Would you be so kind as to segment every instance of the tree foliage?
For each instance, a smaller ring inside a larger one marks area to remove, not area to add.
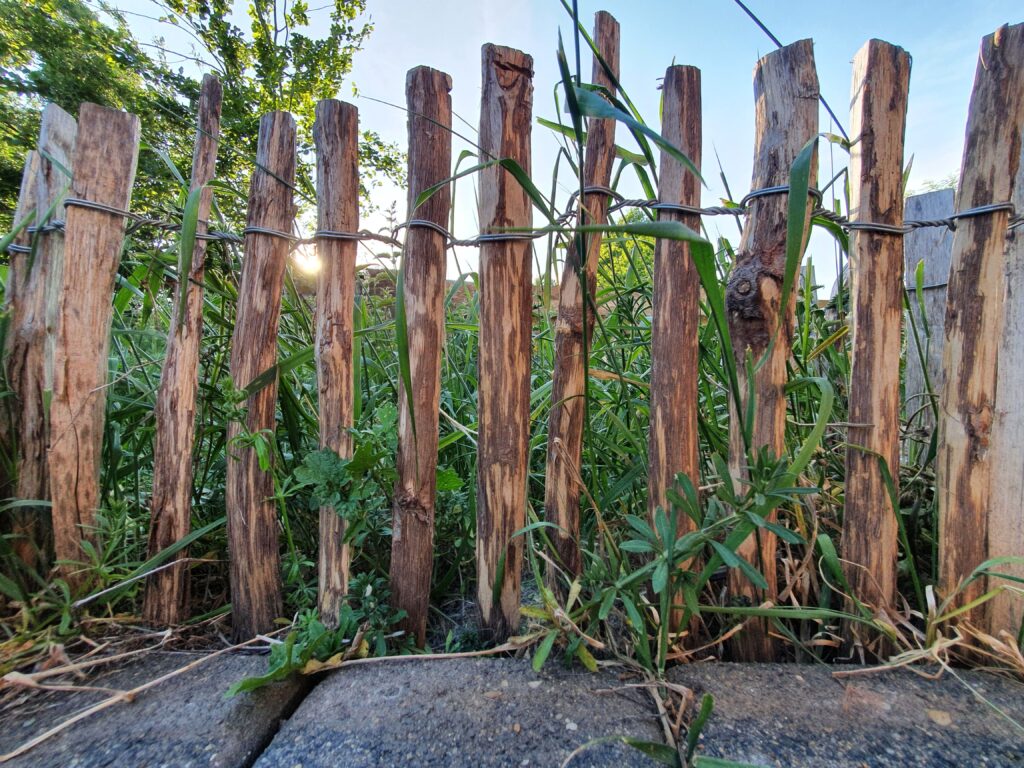
[[[40,107],[49,100],[76,115],[81,102],[89,101],[133,112],[141,117],[145,145],[133,205],[150,209],[176,205],[176,185],[170,166],[188,169],[194,137],[194,105],[199,89],[199,71],[169,65],[163,39],[150,43],[138,40],[128,23],[135,14],[105,3],[96,7],[83,0],[0,0],[0,106],[9,117],[0,131],[0,208],[8,219],[16,201],[24,152],[34,146]],[[277,109],[293,112],[301,129],[299,187],[312,197],[312,126],[316,101],[337,96],[352,65],[352,59],[373,28],[357,20],[365,10],[365,0],[333,0],[327,29],[313,28],[308,4],[300,0],[283,8],[274,0],[249,0],[247,29],[237,24],[231,0],[167,0],[154,6],[159,21],[187,32],[194,48],[182,57],[219,76],[225,88],[217,179],[240,194],[218,199],[226,213],[239,215],[255,146],[260,115]],[[372,131],[363,131],[360,149],[365,187],[381,176],[401,179],[401,154]]]

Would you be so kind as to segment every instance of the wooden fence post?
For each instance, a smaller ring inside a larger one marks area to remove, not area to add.
[[[755,373],[753,385],[756,405],[751,446],[755,450],[766,447],[777,456],[785,455],[785,387],[797,290],[791,292],[787,308],[780,308],[785,259],[788,194],[775,194],[752,199],[725,296],[741,397],[747,392],[746,361],[748,350],[756,364],[764,356],[774,336],[770,356]],[[817,134],[819,89],[811,40],[802,40],[764,56],[755,67],[754,82],[756,112],[755,145],[752,191],[788,184],[791,165],[805,144]],[[769,587],[762,596],[737,568],[729,571],[730,593],[756,606],[764,600],[775,601],[777,590],[775,554],[777,542],[774,535],[759,529],[737,551],[761,571]],[[770,660],[775,655],[765,620],[752,619],[733,644],[735,658],[742,660]],[[741,428],[746,403],[732,403],[730,435],[730,471],[740,479],[748,473]],[[817,156],[815,152],[809,183],[814,186],[817,173]],[[808,210],[804,240],[810,231]]]
[[[407,611],[402,626],[422,646],[425,641],[432,569],[441,364],[441,351],[445,336],[446,241],[443,235],[426,227],[412,227],[407,230],[402,266],[404,307],[410,364],[411,397],[400,380],[398,397],[399,425],[397,464],[398,476],[394,496],[391,583],[394,607]],[[447,74],[424,66],[409,71],[406,86],[408,110],[409,154],[408,219],[421,219],[447,227],[451,204],[449,187],[441,188],[421,206],[415,206],[418,195],[451,175],[451,79]]]
[[[5,499],[16,495],[17,466],[20,456],[20,412],[19,369],[24,367],[25,350],[19,348],[18,338],[27,310],[24,293],[31,253],[22,249],[30,249],[32,237],[28,227],[35,226],[38,218],[36,187],[40,156],[36,150],[28,150],[25,155],[21,184],[12,222],[15,226],[25,224],[8,248],[9,263],[4,295],[4,310],[9,319],[7,335],[4,340],[3,359],[5,382],[15,396],[0,403],[0,445],[3,451],[0,485],[0,498]],[[33,515],[12,509],[10,519],[3,521],[3,533],[12,533],[11,547],[17,557],[29,567],[35,567],[38,559],[38,536],[33,523]]]
[[[1005,256],[1004,326],[998,356],[998,376],[991,451],[993,468],[991,485],[988,544],[988,558],[1024,555],[1024,464],[1024,342],[1024,224],[1018,224],[1007,236]],[[1019,594],[1003,592],[992,601],[988,631],[995,636],[1003,630],[1015,634],[1024,620],[1024,603]],[[1024,155],[1022,155],[1012,198],[1018,217],[1024,215]],[[1000,571],[1024,578],[1024,564],[1007,564],[999,566]],[[991,587],[1001,584],[1017,587],[1021,585],[994,578]]]
[[[480,246],[479,375],[478,406],[479,419],[477,517],[477,546],[478,599],[483,625],[500,642],[518,629],[523,539],[512,535],[524,525],[530,429],[530,382],[532,322],[531,242],[511,239],[485,242]],[[483,159],[511,159],[530,174],[533,58],[517,50],[488,44],[483,47],[483,81],[479,140]],[[498,164],[481,171],[479,198],[479,219],[482,233],[493,233],[509,227],[530,227],[533,211],[527,193],[511,174]]]
[[[352,438],[349,430],[353,424],[353,322],[357,241],[352,240],[320,238],[316,244],[322,265],[318,277],[316,312],[316,352],[319,398],[320,446],[336,451],[343,459],[352,456]],[[359,178],[358,173],[358,109],[353,105],[331,99],[318,102],[313,133],[317,160],[317,205],[319,230],[352,233],[358,229]],[[319,510],[319,556],[318,603],[322,622],[335,628],[348,586],[350,552],[344,541],[345,522],[332,507]]]
[[[9,378],[17,407],[18,440],[17,498],[47,500],[50,493],[47,459],[47,418],[45,404],[53,386],[53,349],[56,303],[63,273],[64,233],[58,229],[46,229],[44,225],[37,235],[36,255],[24,276],[19,296],[22,311],[11,316]],[[34,188],[34,206],[40,218],[52,207],[51,221],[64,215],[61,204],[70,186],[77,126],[73,117],[55,104],[48,104],[42,112],[38,145],[40,156]],[[14,512],[15,526],[23,526],[24,539],[14,545],[22,556],[41,557],[42,564],[48,564],[51,551],[52,528],[47,510],[37,507]],[[37,227],[47,223],[36,220]]]
[[[58,560],[73,562],[83,560],[82,541],[94,539],[95,514],[99,503],[99,476],[105,408],[110,328],[112,319],[111,296],[122,247],[126,222],[123,216],[76,204],[65,208],[64,266],[57,310],[53,392],[50,410],[50,442],[48,460],[51,484],[55,553]],[[140,120],[134,115],[86,103],[81,106],[74,154],[72,195],[75,199],[123,210],[129,207],[137,164],[140,134]],[[83,578],[68,565],[64,573],[73,584],[82,584]]]
[[[185,275],[180,264],[161,379],[156,399],[153,480],[148,556],[153,557],[188,534],[190,527],[192,483],[192,465],[202,325],[203,287],[206,241],[198,236],[193,249],[191,268]],[[181,550],[175,555],[171,565],[147,577],[142,615],[147,622],[161,626],[179,624],[188,617],[188,584],[187,551]],[[202,83],[198,107],[196,143],[193,156],[190,191],[204,187],[215,175],[222,97],[220,80],[207,74]],[[200,194],[197,235],[205,235],[212,202],[212,189],[206,188]],[[182,315],[182,291],[186,297]]]
[[[596,293],[596,272],[602,240],[601,234],[580,235],[585,242],[585,261],[580,258],[578,238],[573,238],[567,249],[559,291],[558,312],[555,328],[555,347],[545,480],[545,512],[547,521],[559,527],[552,534],[558,563],[570,578],[579,575],[582,566],[579,541],[580,489],[579,481],[585,413],[585,390]],[[608,187],[615,155],[615,120],[593,118],[588,121],[583,178],[585,187]],[[606,70],[606,65],[617,80],[619,69],[619,24],[609,13],[600,10],[595,17],[594,40],[605,64],[595,55],[592,70],[592,81],[615,93],[615,83]],[[580,201],[581,221],[587,224],[604,224],[607,219],[608,195],[603,192],[585,193]],[[549,569],[547,584],[557,590],[563,586],[554,569]],[[585,276],[586,300],[581,276]]]
[[[695,488],[700,486],[698,421],[697,413],[699,352],[698,331],[700,316],[700,283],[687,242],[659,239],[656,243],[653,278],[650,409],[648,510],[652,517],[657,507],[668,509],[667,490],[675,485],[674,476],[680,471],[689,477]],[[667,69],[663,86],[662,135],[700,168],[702,151],[701,106],[701,70],[691,66],[672,66]],[[700,207],[700,180],[670,155],[662,151],[658,194],[660,202]],[[662,209],[658,220],[678,221],[698,232],[701,217]],[[677,522],[677,534],[682,535],[696,528],[694,522],[684,513]]]
[[[850,234],[850,258],[852,321],[852,358],[849,397],[849,422],[842,549],[846,577],[854,597],[879,611],[890,612],[896,595],[897,519],[879,461],[884,460],[898,489],[900,454],[900,370],[903,303],[903,242],[899,235],[853,229]],[[853,62],[851,129],[852,147],[849,167],[850,221],[899,225],[903,224],[903,161],[905,124],[911,58],[903,49],[879,40],[871,40],[858,51]]]
[[[906,418],[915,417],[914,424],[926,439],[935,427],[933,408],[939,401],[930,402],[928,384],[932,385],[931,394],[938,398],[942,385],[942,357],[946,295],[953,236],[952,231],[944,227],[918,228],[904,236],[905,285],[910,297],[910,317],[914,322],[921,346],[919,351],[912,332],[908,329],[906,362],[904,377],[904,405]],[[905,201],[904,217],[908,220],[944,219],[954,213],[955,189],[943,189],[909,197]],[[923,317],[919,307],[916,292],[916,269],[923,261]]]
[[[947,297],[943,365],[946,374],[941,400],[937,465],[937,486],[939,506],[939,581],[945,597],[954,594],[962,580],[987,558],[993,453],[992,449],[998,355],[1003,327],[1005,280],[1003,260],[1009,214],[1004,210],[957,220]],[[1021,130],[1024,123],[1024,24],[1003,27],[983,39],[968,115],[964,154],[955,210],[1012,201],[1021,154]],[[977,579],[959,594],[958,603],[964,604],[984,594],[987,579]],[[984,628],[989,607],[986,603],[962,616]]]
[[[270,630],[282,609],[277,516],[272,472],[261,468],[252,440],[273,440],[277,394],[277,377],[247,397],[244,424],[233,420],[228,429],[226,504],[232,602],[232,633],[239,641]],[[245,237],[245,250],[238,296],[237,318],[232,340],[230,368],[235,388],[243,391],[261,374],[276,365],[281,292],[290,243],[283,236],[251,231]],[[247,228],[258,228],[290,234],[295,214],[292,194],[296,168],[295,121],[289,113],[277,111],[261,117],[256,158],[249,194]]]

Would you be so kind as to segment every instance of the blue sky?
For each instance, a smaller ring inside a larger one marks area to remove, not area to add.
[[[869,38],[880,38],[905,48],[913,57],[905,157],[914,156],[910,190],[959,172],[967,107],[981,37],[1006,22],[1020,22],[1024,16],[1019,0],[947,0],[943,2],[866,0],[845,5],[797,0],[747,0],[747,4],[784,43],[807,37],[813,38],[821,91],[844,125],[848,125],[851,59]],[[402,104],[406,70],[424,63],[453,76],[453,109],[472,126],[476,126],[479,106],[481,44],[491,42],[520,48],[535,57],[535,115],[554,119],[553,87],[558,78],[555,55],[559,28],[570,45],[571,21],[557,0],[368,0],[368,15],[375,27],[339,96],[359,106],[361,124],[406,147],[405,115],[399,110],[353,96],[352,85],[363,95]],[[756,61],[775,46],[732,0],[607,0],[601,3],[580,0],[580,16],[590,28],[596,10],[609,10],[621,23],[621,81],[649,124],[658,126],[659,80],[671,63],[695,65],[702,70],[705,191],[704,202],[713,205],[724,192],[717,178],[714,150],[737,198],[749,187],[753,146],[752,70]],[[543,190],[549,188],[557,144],[545,128],[533,126],[534,177]],[[815,237],[810,247],[819,282],[830,286],[835,273],[833,249],[826,237]],[[163,34],[169,47],[187,51],[188,41],[164,25],[129,16],[137,35],[144,40]],[[462,192],[456,220],[457,234],[464,237],[477,232],[473,196]],[[846,164],[843,153],[822,146],[820,178],[826,180]],[[385,186],[375,200],[382,207],[396,201],[399,218],[405,215],[405,191]],[[155,15],[158,10],[151,0],[120,0],[119,8]],[[708,220],[712,236],[720,225],[724,234],[736,241],[736,226],[730,221]],[[461,268],[475,268],[475,254],[461,253]],[[240,26],[247,27],[243,0],[237,0]],[[590,57],[583,52],[583,77],[590,75]],[[821,130],[835,130],[822,111]],[[629,148],[629,136],[620,129],[619,140]],[[382,220],[373,216],[365,225],[380,226]],[[465,146],[456,138],[454,156]],[[564,177],[565,188],[571,189],[572,179]]]

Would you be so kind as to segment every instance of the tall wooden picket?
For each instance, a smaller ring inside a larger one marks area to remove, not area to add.
[[[434,520],[441,378],[441,354],[444,338],[447,243],[443,234],[426,226],[413,226],[407,231],[402,263],[404,320],[410,360],[410,392],[400,380],[398,397],[399,425],[397,468],[399,474],[394,494],[391,575],[394,606],[407,612],[402,626],[422,645],[425,640],[433,557]],[[445,185],[420,206],[415,205],[420,194],[447,179],[451,173],[451,79],[446,73],[420,66],[408,72],[406,90],[409,113],[408,208],[410,220],[424,220],[445,228],[451,209],[451,193]]]
[[[998,571],[1024,580],[1024,564],[1018,561],[1024,554],[1024,456],[1024,324],[1024,219],[1007,234],[1004,258],[1004,293],[1003,328],[998,355],[998,376],[993,425],[992,456],[992,472],[989,515],[988,558],[1018,558],[999,564]],[[993,599],[987,630],[996,636],[1001,631],[1013,633],[1024,621],[1024,601],[1018,593],[1004,591]],[[1024,215],[1024,155],[1022,155],[1012,196],[1017,216]],[[1021,583],[995,578],[990,586],[1016,587]]]
[[[674,487],[676,473],[684,473],[696,487],[700,485],[698,420],[697,416],[699,351],[698,334],[700,319],[700,284],[688,243],[662,239],[657,241],[654,260],[652,320],[651,420],[649,438],[649,469],[648,512],[653,515],[656,508],[668,506],[667,491]],[[662,135],[700,168],[702,150],[700,69],[688,66],[674,66],[667,69],[663,86]],[[659,184],[660,203],[700,207],[701,181],[668,153],[662,151]],[[694,231],[700,231],[699,215],[661,209],[658,220],[679,221]],[[680,535],[690,532],[696,524],[683,514],[678,521]]]
[[[20,369],[27,368],[27,356],[32,349],[21,349],[22,330],[26,328],[25,317],[30,303],[25,295],[32,252],[31,247],[32,235],[29,228],[36,220],[36,189],[40,155],[36,150],[26,152],[18,200],[14,211],[13,224],[21,227],[8,249],[8,275],[4,290],[4,310],[9,318],[9,328],[3,352],[4,374],[14,397],[0,403],[0,446],[8,459],[2,462],[0,481],[0,498],[8,498],[14,494],[18,475],[16,466],[21,455],[20,444],[23,433],[20,402],[23,398],[24,387],[20,386],[22,375]],[[11,549],[26,566],[34,567],[39,558],[40,539],[33,513],[13,509],[10,521],[4,521],[3,531],[11,533]],[[8,467],[15,470],[8,474]]]
[[[585,258],[581,258],[579,240],[574,238],[567,249],[560,286],[555,334],[555,349],[545,482],[545,512],[547,520],[557,527],[551,534],[559,564],[571,578],[579,575],[581,568],[579,537],[580,467],[585,411],[584,393],[589,366],[587,358],[594,321],[597,265],[602,241],[600,234],[590,234],[585,239]],[[606,188],[610,181],[615,154],[615,120],[593,118],[588,123],[583,175],[585,187]],[[619,24],[609,13],[599,11],[595,18],[594,40],[601,57],[594,56],[592,81],[615,94],[619,65]],[[607,219],[608,195],[602,190],[584,194],[580,204],[581,222],[602,225]],[[557,589],[562,581],[551,570],[548,580],[550,586]]]
[[[903,278],[903,243],[900,234],[854,229],[850,234],[852,357],[849,396],[849,423],[842,547],[847,582],[856,598],[878,611],[890,612],[896,597],[897,519],[880,461],[884,462],[897,489],[899,480],[900,442],[900,361],[902,354]],[[901,226],[903,217],[903,149],[911,57],[899,47],[872,39],[854,56],[853,71],[849,181],[851,222]]]
[[[350,430],[353,423],[353,322],[357,241],[321,236],[317,244],[321,267],[318,279],[316,314],[316,354],[318,374],[320,445],[348,459],[353,451]],[[331,99],[317,104],[314,135],[317,157],[317,192],[318,230],[352,234],[357,230],[359,210],[358,135],[358,109],[353,105]],[[319,532],[320,536],[318,604],[322,619],[327,626],[335,627],[348,587],[350,552],[345,540],[345,522],[332,507],[319,510]]]
[[[275,111],[261,118],[256,158],[250,189],[247,226],[236,323],[232,339],[230,368],[235,388],[243,391],[259,376],[277,363],[277,337],[284,272],[290,245],[286,236],[290,234],[295,214],[292,194],[296,167],[296,124],[291,114]],[[232,605],[232,633],[236,640],[244,640],[271,629],[282,608],[278,525],[272,472],[261,467],[254,440],[268,441],[266,432],[274,430],[278,380],[274,376],[244,400],[245,420],[232,422],[228,428],[226,502]]]
[[[140,124],[137,116],[92,104],[82,104],[73,158],[73,181],[65,215],[64,266],[57,305],[48,462],[51,485],[55,556],[66,563],[62,570],[71,584],[82,585],[81,571],[73,564],[87,559],[80,542],[94,539],[96,512],[100,502],[99,477],[105,410],[109,341],[112,316],[111,298],[127,220],[121,213],[130,203],[139,152]],[[96,209],[95,205],[111,207],[107,210]]]
[[[748,386],[746,368],[748,353],[757,365],[767,353],[767,359],[755,370],[753,388],[756,401],[751,448],[756,451],[765,446],[777,457],[785,454],[785,391],[796,291],[791,293],[788,307],[780,307],[785,261],[788,194],[772,194],[752,199],[727,288],[726,300],[741,397],[745,399]],[[791,166],[804,145],[817,134],[819,89],[811,40],[801,40],[764,56],[757,64],[754,75],[756,114],[754,164],[751,190],[756,191],[788,184]],[[776,537],[768,531],[759,529],[737,551],[763,574],[769,588],[762,593],[737,569],[730,570],[730,594],[754,605],[777,598]],[[745,660],[769,660],[775,656],[765,620],[753,619],[734,641],[735,656]],[[737,479],[746,475],[747,456],[741,430],[746,402],[732,404],[730,427],[730,470]],[[816,155],[810,174],[811,187],[816,183]],[[809,206],[804,238],[809,234]]]
[[[192,465],[197,392],[199,381],[199,359],[202,330],[203,284],[207,241],[202,237],[207,233],[213,194],[208,185],[215,175],[222,97],[221,84],[215,76],[208,75],[203,79],[198,106],[196,143],[193,156],[190,192],[201,188],[198,209],[197,237],[191,255],[191,266],[180,260],[164,363],[156,401],[152,500],[148,553],[152,557],[189,534],[191,519]],[[180,550],[170,565],[151,575],[147,581],[143,609],[144,618],[155,625],[174,625],[187,618],[188,586],[187,551]]]
[[[518,630],[523,539],[512,535],[525,524],[530,415],[530,380],[532,317],[531,242],[517,239],[498,239],[480,245],[479,389],[478,393],[479,435],[478,439],[477,550],[478,599],[483,625],[500,641]],[[487,159],[511,159],[530,174],[533,58],[515,49],[488,44],[483,47],[483,79],[479,144]],[[511,227],[530,227],[533,213],[527,192],[506,168],[493,164],[480,172],[479,215],[482,233],[498,233]]]
[[[988,581],[982,577],[961,588],[964,579],[987,558],[993,494],[992,471],[996,454],[991,450],[995,418],[998,359],[1004,324],[1006,281],[1004,262],[1009,211],[999,210],[958,220],[955,234],[947,298],[943,360],[945,378],[940,407],[937,489],[939,506],[940,586],[947,597],[956,593],[961,604],[983,595]],[[1024,24],[1005,26],[983,39],[968,115],[964,155],[956,201],[957,212],[1013,200],[1021,154],[1021,136],[1024,125]],[[982,604],[963,616],[985,627],[989,604]]]

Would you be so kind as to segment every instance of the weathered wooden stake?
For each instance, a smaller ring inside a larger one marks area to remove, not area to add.
[[[940,537],[939,583],[946,597],[954,594],[963,579],[987,558],[991,501],[1003,491],[991,488],[998,355],[1002,336],[1006,281],[1003,261],[1009,214],[1004,210],[957,220],[947,297],[943,365],[946,374],[941,401],[937,466]],[[1012,200],[1021,156],[1021,131],[1024,124],[1024,24],[1003,27],[983,39],[968,115],[964,154],[956,203],[956,211]],[[986,588],[986,579],[977,579],[958,594],[961,605],[982,595]],[[962,617],[985,627],[989,605],[984,603]]]
[[[265,430],[274,431],[277,377],[247,398],[244,423],[234,422],[229,425],[226,500],[232,603],[232,633],[237,641],[271,629],[282,608],[277,517],[272,472],[261,469],[252,439],[266,439]],[[236,323],[232,339],[230,368],[235,388],[242,390],[277,363],[277,336],[283,279],[290,243],[279,235],[251,232],[246,235]],[[273,112],[261,118],[256,158],[249,194],[247,225],[288,234],[291,230],[295,213],[292,194],[296,168],[295,121],[287,112]]]
[[[321,238],[317,245],[321,265],[318,281],[316,312],[316,352],[318,379],[320,430],[320,446],[336,451],[343,459],[352,456],[352,438],[349,430],[353,423],[353,322],[357,241]],[[354,232],[358,229],[359,178],[358,173],[358,109],[353,105],[334,100],[322,100],[317,105],[314,129],[317,163],[317,192],[318,228],[325,231]],[[318,602],[322,621],[329,626],[335,627],[347,592],[350,556],[345,540],[345,521],[331,508],[321,508],[319,514],[320,537]]]
[[[698,329],[700,318],[700,284],[688,243],[660,238],[656,243],[653,279],[651,388],[650,393],[649,470],[648,508],[651,516],[658,507],[668,509],[667,490],[675,485],[675,475],[681,472],[688,476],[695,487],[700,486],[698,422],[698,370],[699,358]],[[667,69],[663,86],[662,135],[700,168],[702,151],[700,70],[690,66],[672,66]],[[700,180],[670,155],[662,151],[658,194],[660,202],[700,206]],[[700,216],[659,210],[659,220],[678,221],[699,232]],[[683,534],[696,527],[686,514],[678,519],[678,533]]]
[[[10,342],[9,379],[15,396],[19,428],[17,445],[18,463],[16,496],[20,499],[49,500],[49,475],[47,465],[48,430],[45,404],[53,388],[53,348],[57,301],[63,272],[64,250],[64,232],[42,226],[37,236],[36,254],[23,278],[19,296],[22,312],[12,315]],[[73,117],[55,104],[49,104],[43,109],[38,143],[40,158],[35,180],[34,204],[40,218],[53,207],[52,221],[64,215],[61,204],[70,186],[77,125]],[[48,511],[40,507],[14,511],[15,528],[23,527],[24,539],[15,542],[14,547],[22,557],[40,558],[43,565],[48,564],[52,549],[52,528]],[[36,227],[46,223],[37,220]]]
[[[1024,422],[1024,282],[1024,226],[1019,225],[1007,234],[1005,257],[1004,326],[998,356],[998,376],[992,442],[992,492],[990,496],[988,558],[1024,555]],[[1003,630],[1014,634],[1024,621],[1024,603],[1019,594],[1004,592],[992,601],[988,631],[995,636]],[[1012,199],[1018,215],[1024,214],[1024,154],[1022,154]],[[1006,563],[997,569],[1024,579],[1024,563]],[[1018,588],[1019,584],[993,578],[991,587],[1001,584]]]
[[[551,534],[559,564],[571,578],[582,571],[579,540],[580,490],[579,479],[585,412],[584,392],[589,365],[587,359],[595,309],[596,272],[602,239],[600,233],[585,236],[585,260],[581,259],[578,240],[574,238],[568,245],[559,292],[558,313],[555,328],[555,353],[545,481],[545,511],[547,521],[559,527]],[[588,124],[583,180],[586,187],[608,187],[615,155],[615,120],[591,118]],[[605,63],[593,57],[592,81],[615,93],[615,85],[604,66],[609,68],[617,81],[619,70],[619,24],[609,13],[600,10],[595,16],[594,40]],[[581,221],[588,224],[604,224],[607,219],[608,196],[603,192],[585,193],[580,203]],[[547,578],[550,587],[558,590],[564,583],[552,569]],[[586,300],[581,280],[585,276]]]
[[[896,596],[897,519],[878,459],[884,459],[895,484],[899,482],[901,325],[903,312],[903,245],[901,236],[854,229],[850,234],[850,271],[852,283],[852,353],[846,483],[842,546],[845,572],[854,597],[876,610],[890,612]],[[853,61],[851,132],[852,142],[849,175],[850,221],[901,225],[903,220],[903,150],[911,58],[903,49],[879,40],[871,40],[860,49]]]
[[[649,452],[648,512],[652,520],[657,508],[668,509],[667,490],[675,486],[675,475],[681,472],[690,478],[695,488],[700,486],[698,418],[698,371],[699,361],[700,283],[687,243],[659,238],[656,243],[653,275]],[[663,85],[662,134],[700,169],[702,149],[700,69],[689,66],[672,66],[667,69]],[[667,153],[661,153],[658,199],[662,202],[700,206],[700,180]],[[658,219],[678,221],[699,232],[700,216],[661,210]],[[677,535],[684,535],[696,527],[689,515],[680,514],[677,519]],[[682,611],[674,611],[671,618],[674,630],[682,619]],[[673,603],[682,604],[681,596]],[[693,567],[688,561],[682,567]]]
[[[175,291],[165,358],[155,406],[155,423],[153,485],[148,554],[151,558],[187,535],[190,528],[192,481],[192,464],[202,324],[203,291],[206,245],[205,239],[197,238],[193,249],[191,269],[187,275],[180,273]],[[175,563],[151,575],[147,581],[143,606],[143,617],[149,623],[161,626],[179,624],[188,617],[188,569],[185,562],[187,551],[182,549],[174,557]],[[221,82],[211,74],[203,78],[198,107],[196,143],[193,156],[190,191],[205,186],[215,175],[222,97]],[[200,195],[197,234],[205,234],[212,201],[212,190],[206,187]],[[184,316],[180,314],[182,290],[186,292]]]
[[[780,307],[785,261],[788,194],[775,194],[752,199],[726,294],[729,323],[739,378],[740,397],[747,398],[746,358],[749,350],[756,364],[772,346],[769,356],[755,373],[753,382],[756,405],[751,446],[755,451],[764,446],[777,456],[785,454],[785,388],[796,295],[792,290],[787,308]],[[805,144],[817,134],[819,89],[811,40],[802,40],[764,56],[755,67],[754,82],[756,111],[755,144],[752,191],[789,183],[791,165]],[[738,553],[759,568],[769,586],[762,596],[738,569],[729,570],[730,594],[758,606],[763,600],[774,601],[777,594],[775,535],[760,529],[739,548]],[[752,619],[733,644],[735,658],[746,660],[770,660],[774,654],[765,620]],[[730,438],[730,471],[741,479],[747,472],[740,414],[745,413],[746,403],[732,403]],[[815,154],[810,176],[810,186],[816,183],[817,159]],[[809,233],[810,205],[805,226],[805,240]]]
[[[14,226],[25,224],[8,249],[9,264],[4,294],[4,310],[8,318],[8,331],[4,340],[3,359],[5,382],[15,396],[0,402],[0,442],[4,455],[0,472],[0,498],[6,499],[16,495],[17,465],[21,452],[19,444],[21,436],[20,424],[21,370],[24,366],[26,350],[20,348],[18,331],[24,327],[28,304],[25,293],[31,255],[18,250],[30,247],[33,238],[27,227],[35,225],[39,216],[36,211],[36,188],[40,156],[36,150],[26,151],[21,184],[13,219]],[[29,567],[35,567],[38,560],[38,538],[33,514],[11,509],[11,518],[1,520],[3,532],[12,534],[11,547],[17,557]]]
[[[483,624],[500,642],[518,629],[523,539],[512,535],[525,524],[530,421],[529,405],[532,319],[531,244],[527,241],[509,239],[484,242],[480,249],[479,385],[478,398],[479,428],[478,446],[477,545],[478,599]],[[479,141],[484,158],[515,160],[526,173],[530,174],[532,111],[532,57],[517,50],[488,44],[483,47],[483,83]],[[512,174],[496,164],[481,171],[479,199],[479,221],[483,233],[499,232],[510,227],[529,227],[532,223],[532,211],[528,195]]]
[[[74,204],[65,210],[64,267],[57,310],[53,392],[50,410],[50,443],[48,458],[51,485],[55,551],[57,559],[71,563],[83,560],[82,540],[94,538],[95,515],[99,502],[99,476],[105,408],[110,328],[112,319],[111,296],[121,252],[126,221],[123,216]],[[129,207],[137,164],[140,133],[139,119],[134,115],[86,103],[81,106],[74,155],[72,193],[74,198],[123,210]],[[69,564],[64,573],[73,584],[82,584],[82,576]]]
[[[391,582],[394,605],[408,614],[402,625],[422,646],[425,640],[432,569],[439,411],[441,356],[445,335],[446,240],[441,234],[426,227],[412,227],[407,231],[403,260],[403,291],[411,374],[412,415],[404,382],[399,382],[398,478],[394,494]],[[415,199],[425,190],[445,180],[451,173],[451,79],[446,73],[419,66],[408,73],[406,87],[408,110],[409,155],[408,218],[421,219],[447,227],[451,204],[449,187],[444,187],[418,208]]]

